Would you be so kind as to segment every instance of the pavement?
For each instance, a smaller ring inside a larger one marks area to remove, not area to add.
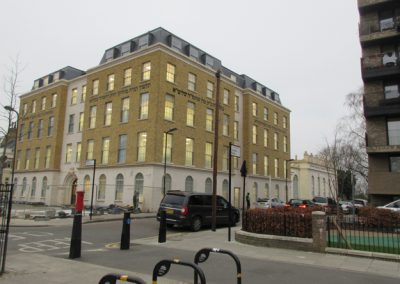
[[[192,233],[169,232],[166,243],[159,244],[157,237],[145,238],[131,241],[132,244],[140,244],[162,249],[181,250],[187,250],[195,254],[198,250],[211,246],[228,250],[236,254],[239,258],[246,257],[260,260],[306,265],[317,267],[379,275],[390,277],[400,280],[400,261],[388,261],[372,258],[360,257],[338,254],[307,252],[273,248],[251,246],[234,241],[234,232],[241,229],[238,227],[233,228],[231,243],[227,241],[228,228],[218,228],[216,232],[208,230]],[[102,266],[85,263],[83,258],[79,260],[71,260],[64,258],[48,256],[40,254],[31,254],[27,258],[25,253],[7,256],[6,271],[0,278],[2,284],[27,283],[33,284],[54,283],[97,283],[101,277],[108,273],[115,273],[126,274],[142,278],[148,283],[152,283],[151,275],[146,275],[132,271],[121,271]],[[65,219],[52,219],[48,221],[38,221],[18,219],[13,219],[10,223],[14,226],[59,226],[72,224],[72,218]],[[115,220],[121,220],[121,215],[101,215],[94,216],[92,222]],[[132,218],[147,218],[154,217],[154,213],[132,214]],[[168,275],[159,279],[160,283],[186,283],[168,279]],[[88,216],[83,216],[83,222],[91,222]]]

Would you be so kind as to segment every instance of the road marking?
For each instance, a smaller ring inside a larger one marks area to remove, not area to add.
[[[64,238],[62,239],[58,239],[46,240],[21,244],[17,245],[21,248],[17,249],[22,252],[29,253],[41,252],[46,251],[50,251],[69,248],[70,246],[70,238]],[[93,243],[82,241],[83,244],[92,245]]]
[[[120,247],[120,243],[118,242],[116,243],[110,243],[105,245],[106,248],[111,249],[116,249]]]
[[[46,237],[55,235],[53,233],[45,232],[20,232],[22,233],[9,234],[8,237],[9,237],[11,241],[18,241],[23,240],[28,238],[26,237]]]

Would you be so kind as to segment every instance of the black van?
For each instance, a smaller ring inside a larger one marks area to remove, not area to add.
[[[212,220],[212,194],[208,193],[185,192],[181,191],[168,191],[162,201],[161,201],[157,216],[157,220],[160,220],[160,214],[161,210],[166,210],[167,225],[171,226],[174,225],[189,227],[194,231],[200,230],[202,226],[211,224]],[[223,197],[217,195],[217,225],[225,225],[229,224],[228,203]],[[240,220],[240,214],[238,209],[232,206],[231,213],[231,225],[235,225]]]

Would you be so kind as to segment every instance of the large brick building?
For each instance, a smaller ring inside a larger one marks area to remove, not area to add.
[[[162,197],[164,154],[167,162],[166,188],[193,191],[212,191],[212,174],[216,88],[216,72],[221,69],[218,171],[217,189],[219,194],[228,195],[228,142],[241,146],[241,157],[233,161],[234,170],[232,188],[235,204],[239,205],[243,183],[239,170],[242,161],[247,160],[248,170],[247,188],[251,193],[254,201],[258,196],[275,195],[285,198],[286,161],[290,156],[290,111],[282,105],[278,94],[260,83],[245,75],[240,75],[222,66],[221,61],[162,28],[158,28],[106,50],[100,64],[84,72],[71,67],[67,67],[36,80],[32,90],[21,97],[20,117],[16,164],[16,182],[18,186],[14,198],[21,201],[42,201],[48,204],[69,204],[73,203],[75,184],[85,190],[85,199],[90,201],[93,167],[85,163],[95,158],[97,167],[95,178],[96,192],[94,197],[96,205],[121,204],[132,204],[133,193],[138,191],[141,210],[151,211],[156,209]],[[178,129],[165,137],[167,131],[172,128]]]
[[[400,38],[400,0],[358,0],[358,5],[360,16],[360,41],[362,49],[362,58],[361,65],[364,84],[364,112],[367,124],[367,150],[369,161],[369,186],[368,191],[372,204],[384,204],[400,196],[400,70],[399,66]]]

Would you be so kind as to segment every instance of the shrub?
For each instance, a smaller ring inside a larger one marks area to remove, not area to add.
[[[254,233],[276,235],[307,238],[312,238],[312,211],[321,211],[321,207],[317,207],[302,209],[289,207],[291,208],[280,208],[258,209],[250,209],[245,212],[243,223],[243,230]]]
[[[370,207],[363,207],[358,209],[358,213],[359,221],[363,223],[365,226],[375,228],[381,227],[392,228],[397,228],[400,224],[400,213],[396,212],[386,209]]]

